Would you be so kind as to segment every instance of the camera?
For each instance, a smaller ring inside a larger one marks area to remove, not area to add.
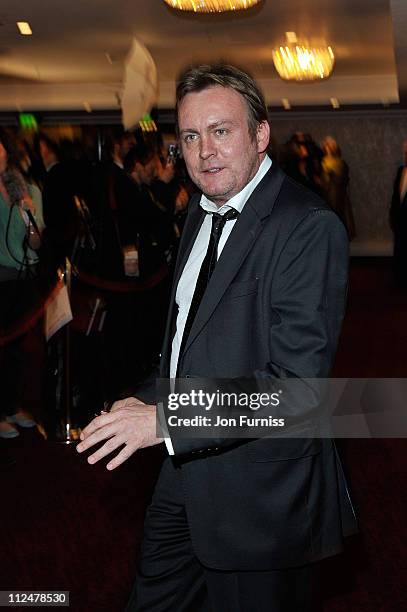
[[[167,158],[167,162],[170,162],[175,163],[176,160],[179,154],[178,147],[174,144],[170,144],[168,147]]]

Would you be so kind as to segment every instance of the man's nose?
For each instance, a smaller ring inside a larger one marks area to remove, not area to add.
[[[199,153],[201,158],[203,159],[207,159],[213,155],[215,154],[216,150],[213,142],[210,136],[202,136],[200,142],[200,149]]]

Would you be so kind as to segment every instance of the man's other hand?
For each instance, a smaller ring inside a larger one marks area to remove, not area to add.
[[[105,440],[105,444],[94,453],[88,457],[88,463],[93,464],[117,449],[124,445],[120,451],[107,465],[107,470],[113,470],[130,457],[136,450],[162,443],[162,439],[156,437],[156,406],[148,405],[135,398],[131,397],[114,403],[109,413],[103,413],[92,420],[82,432],[80,437],[81,441],[76,448],[80,453]]]

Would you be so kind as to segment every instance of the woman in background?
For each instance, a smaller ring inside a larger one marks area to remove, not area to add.
[[[322,148],[324,155],[322,159],[322,174],[321,179],[323,191],[323,195],[330,207],[336,212],[343,222],[347,230],[350,241],[355,237],[355,226],[353,213],[348,193],[349,179],[349,170],[348,166],[341,156],[341,151],[335,139],[331,137],[327,137],[322,144]]]
[[[16,425],[22,427],[33,427],[36,423],[22,407],[24,354],[23,344],[26,333],[36,322],[35,314],[38,309],[37,266],[38,260],[37,251],[41,244],[41,234],[43,227],[41,196],[38,186],[27,184],[13,159],[11,146],[5,134],[0,132],[0,381],[1,385],[0,438],[12,438],[19,435]]]

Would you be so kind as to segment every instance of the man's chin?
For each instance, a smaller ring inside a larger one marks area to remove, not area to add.
[[[226,194],[215,192],[217,193],[211,193],[207,191],[203,191],[203,193],[207,198],[218,206],[220,206],[227,202],[232,196],[229,196],[226,192]]]
[[[217,188],[206,185],[201,184],[199,187],[204,195],[210,200],[216,203],[221,202],[219,203],[224,203],[232,197],[233,193],[231,188]]]

